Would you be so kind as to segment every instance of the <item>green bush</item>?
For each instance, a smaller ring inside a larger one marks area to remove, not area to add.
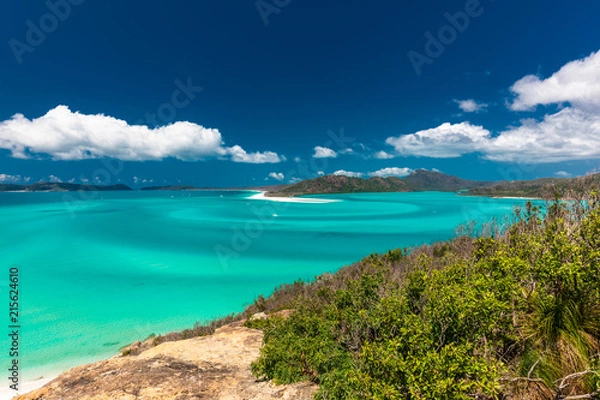
[[[544,209],[530,205],[519,211],[513,224],[495,237],[461,238],[408,252],[400,250],[368,257],[358,264],[304,285],[304,291],[294,287],[294,312],[289,319],[274,318],[264,325],[265,344],[252,368],[256,375],[282,384],[308,380],[321,385],[316,398],[335,399],[456,399],[521,397],[532,398],[579,396],[598,397],[600,340],[600,214],[593,196],[584,203],[555,202]]]

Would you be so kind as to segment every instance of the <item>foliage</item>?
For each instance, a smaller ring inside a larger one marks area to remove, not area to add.
[[[544,207],[529,206],[516,212],[514,224],[499,234],[480,238],[460,237],[445,243],[421,247],[410,252],[398,250],[382,255],[373,255],[332,275],[325,275],[310,283],[302,283],[260,301],[262,305],[281,309],[283,303],[295,312],[288,318],[271,318],[260,326],[265,332],[265,344],[252,368],[256,376],[284,383],[308,380],[319,384],[318,399],[405,399],[536,398],[580,396],[598,397],[600,340],[600,213],[596,196],[593,192],[584,202],[554,202]]]

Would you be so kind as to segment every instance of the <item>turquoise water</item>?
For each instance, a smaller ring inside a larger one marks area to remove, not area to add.
[[[270,292],[276,285],[338,269],[371,253],[446,239],[452,236],[456,227],[468,220],[487,220],[510,213],[514,205],[524,203],[518,200],[465,197],[442,193],[367,194],[326,196],[341,201],[326,204],[281,203],[249,199],[250,192],[112,192],[93,195],[74,193],[0,193],[0,267],[0,289],[8,309],[8,271],[12,265],[20,268],[20,362],[23,381],[54,374],[79,364],[112,356],[124,345],[148,336],[191,327],[196,322],[240,311],[258,295]],[[8,351],[1,349],[0,362],[8,367]]]

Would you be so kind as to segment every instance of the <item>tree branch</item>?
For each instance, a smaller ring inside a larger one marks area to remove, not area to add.
[[[527,378],[530,379],[532,374],[534,370],[537,366],[542,360],[543,354],[541,354],[539,358],[533,365],[530,369],[527,375]]]

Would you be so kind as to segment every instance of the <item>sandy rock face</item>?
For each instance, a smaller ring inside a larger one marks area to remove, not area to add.
[[[251,373],[250,363],[258,357],[263,337],[262,331],[245,328],[240,321],[218,329],[213,335],[185,340],[165,343],[145,351],[137,356],[115,357],[111,359],[75,368],[67,372],[40,389],[16,398],[22,400],[66,400],[70,399],[85,400],[91,399],[122,400],[142,399],[146,400],[171,399],[182,400],[186,399],[253,400],[282,399],[310,400],[318,387],[309,383],[277,386],[269,382],[257,382]]]

